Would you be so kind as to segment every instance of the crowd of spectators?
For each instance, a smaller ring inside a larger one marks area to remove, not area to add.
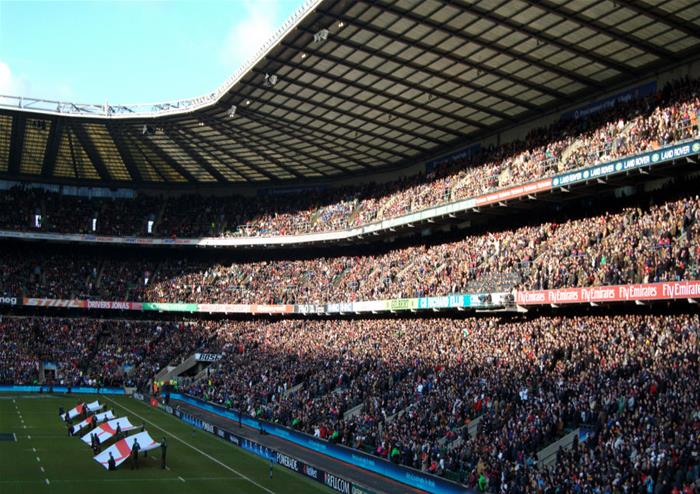
[[[0,195],[0,223],[0,228],[15,230],[36,230],[66,233],[93,233],[113,235],[148,235],[148,223],[152,222],[151,235],[171,237],[286,235],[342,229],[402,215],[446,202],[480,195],[494,190],[528,182],[559,173],[654,149],[698,136],[698,112],[700,108],[700,82],[685,79],[669,85],[651,97],[635,99],[581,119],[563,120],[549,127],[532,131],[525,139],[442,162],[426,172],[385,184],[369,184],[333,189],[312,189],[294,193],[266,194],[255,197],[194,195],[165,197],[141,195],[134,199],[114,199],[73,197],[36,189],[14,188]],[[36,225],[35,214],[42,216],[40,229]]]
[[[150,322],[39,317],[29,318],[6,317],[0,321],[0,384],[37,384],[43,371],[41,383],[71,386],[108,386],[143,385],[161,368],[175,359],[205,345],[209,330],[206,322],[191,323]]]
[[[120,260],[91,255],[80,256],[54,253],[40,257],[28,255],[26,251],[7,252],[0,263],[0,286],[6,295],[48,298],[70,298],[159,302],[222,303],[319,303],[446,295],[454,293],[466,293],[624,284],[697,279],[700,275],[700,198],[696,196],[664,202],[643,208],[630,207],[613,212],[561,222],[549,222],[507,230],[470,235],[459,241],[394,249],[382,254],[222,263],[211,260],[199,261],[173,256],[159,262],[145,258]]]
[[[697,492],[700,475],[700,320],[696,314],[665,315],[568,316],[343,320],[216,321],[191,323],[126,322],[77,319],[7,318],[0,323],[0,376],[3,382],[26,383],[37,379],[40,363],[52,362],[57,366],[56,378],[70,384],[121,384],[131,380],[143,386],[165,363],[185,358],[198,349],[222,354],[222,359],[184,388],[184,392],[363,451],[493,493],[553,492],[648,493]],[[546,465],[538,456],[538,452],[572,431],[585,431]]]

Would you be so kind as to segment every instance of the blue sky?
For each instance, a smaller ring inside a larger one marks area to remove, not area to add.
[[[122,104],[157,102],[202,95],[213,90],[254,54],[261,45],[303,4],[303,0],[234,0],[108,1],[104,0],[68,1],[0,0],[0,93],[74,102]]]

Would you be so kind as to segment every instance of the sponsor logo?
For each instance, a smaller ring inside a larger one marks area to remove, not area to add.
[[[0,305],[17,305],[17,298],[15,297],[0,297]]]
[[[299,465],[297,460],[284,454],[277,452],[277,463],[291,470],[300,471]]]
[[[335,476],[327,472],[325,474],[324,481],[325,485],[338,492],[345,494],[350,494],[350,483],[344,479]]]
[[[200,354],[196,354],[196,360],[203,362],[215,362],[221,359],[222,355],[218,354],[198,353]]]
[[[351,494],[369,494],[369,492],[355,485],[352,485]]]
[[[309,477],[319,480],[319,474],[320,472],[315,468],[309,465],[304,464],[303,469],[303,473]]]
[[[201,429],[202,429],[213,434],[214,434],[214,427],[213,425],[206,422],[201,422]]]
[[[406,474],[406,478],[417,485],[435,487],[435,481],[432,480],[425,477],[419,476],[415,474],[409,472]]]
[[[130,302],[110,301],[87,301],[87,307],[90,309],[105,309],[126,310],[130,310],[132,307]]]
[[[232,434],[229,434],[228,440],[232,443],[238,446],[240,446],[240,442],[238,437]]]

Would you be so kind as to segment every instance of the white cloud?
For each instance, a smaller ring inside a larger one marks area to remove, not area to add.
[[[277,17],[277,1],[263,1],[247,0],[243,2],[244,17],[234,21],[226,37],[220,53],[221,62],[233,71],[241,66],[255,55],[280,26]]]
[[[69,83],[61,81],[44,81],[42,80],[32,84],[26,76],[13,72],[8,63],[0,60],[0,95],[16,96],[40,98],[44,99],[76,102],[74,89]]]
[[[0,61],[0,94],[14,96],[27,96],[29,92],[29,86],[28,81],[22,77],[15,75],[12,71],[7,63]]]

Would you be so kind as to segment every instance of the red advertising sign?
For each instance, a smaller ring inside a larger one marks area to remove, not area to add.
[[[665,282],[646,284],[616,285],[610,286],[586,287],[529,291],[517,291],[516,296],[516,304],[521,305],[562,304],[579,303],[598,303],[607,302],[657,300],[688,298],[700,298],[700,281],[684,281],[682,282]]]
[[[524,196],[535,193],[553,189],[552,188],[552,179],[550,178],[530,183],[501,190],[480,196],[475,198],[475,205],[480,206]]]
[[[87,309],[102,309],[125,310],[141,310],[141,303],[128,302],[116,301],[87,301]]]

